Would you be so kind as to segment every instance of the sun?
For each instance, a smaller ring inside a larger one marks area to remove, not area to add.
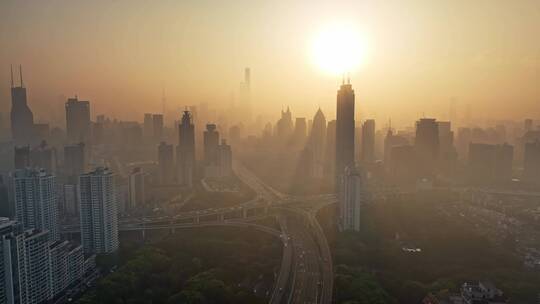
[[[313,37],[310,50],[312,62],[325,72],[334,75],[341,75],[352,72],[367,61],[367,42],[365,37],[352,25],[338,24],[334,24],[325,27]]]

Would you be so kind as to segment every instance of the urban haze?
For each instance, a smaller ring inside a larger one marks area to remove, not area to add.
[[[260,304],[540,304],[540,3],[536,0],[508,1],[266,1],[100,1],[0,1],[0,304]]]

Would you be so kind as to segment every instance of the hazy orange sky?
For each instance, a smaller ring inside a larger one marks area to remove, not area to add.
[[[290,105],[294,115],[312,116],[319,104],[330,118],[334,116],[336,88],[342,79],[319,70],[309,59],[310,40],[326,25],[341,20],[354,24],[365,37],[370,49],[369,62],[351,75],[361,119],[373,117],[385,121],[390,117],[398,123],[408,123],[423,114],[446,119],[450,97],[456,97],[459,112],[470,103],[474,118],[540,118],[540,0],[414,1],[104,1],[0,1],[0,112],[9,112],[9,63],[22,64],[31,106],[39,120],[47,120],[50,106],[62,107],[59,96],[77,95],[92,102],[92,114],[108,113],[122,119],[142,119],[142,112],[160,112],[161,90],[165,88],[169,107],[206,102],[226,107],[237,90],[245,66],[251,67],[253,80],[253,103],[255,108],[275,115],[282,106]]]

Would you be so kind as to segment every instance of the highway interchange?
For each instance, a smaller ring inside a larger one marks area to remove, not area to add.
[[[283,243],[283,252],[280,270],[270,300],[270,304],[294,303],[311,304],[328,304],[332,302],[333,278],[332,257],[324,234],[316,218],[316,212],[325,206],[338,202],[334,195],[325,195],[306,197],[300,197],[290,196],[279,192],[267,185],[235,160],[233,164],[236,175],[257,194],[257,198],[233,207],[185,212],[169,217],[148,217],[140,219],[126,219],[119,222],[119,231],[140,231],[144,234],[146,230],[168,229],[172,232],[179,229],[214,226],[232,226],[249,227],[279,237]],[[274,216],[279,224],[280,230],[253,222],[271,215]],[[64,225],[62,233],[73,233],[79,230],[78,225]],[[226,215],[234,216],[226,219]]]

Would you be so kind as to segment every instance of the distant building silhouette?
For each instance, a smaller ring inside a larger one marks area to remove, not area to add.
[[[229,136],[230,140],[233,144],[238,143],[239,143],[242,137],[242,125],[234,125],[229,128]]]
[[[138,122],[132,121],[125,121],[121,122],[120,121],[122,136],[122,142],[125,144],[133,147],[137,147],[141,145],[143,141],[143,131]]]
[[[216,131],[216,124],[207,124],[207,129],[204,133],[204,171],[205,177],[228,177],[232,175],[232,153],[231,148],[224,139],[219,144],[219,132]]]
[[[362,129],[361,133],[362,135],[361,142],[361,158],[362,162],[367,163],[373,163],[375,160],[375,120],[371,119],[367,119],[362,125]]]
[[[525,143],[524,154],[524,165],[523,180],[534,183],[540,183],[540,141],[537,141]]]
[[[400,183],[414,184],[418,177],[419,172],[418,167],[419,167],[418,162],[419,163],[415,149],[415,147],[411,145],[402,145],[398,146],[391,147],[389,167],[390,174],[395,183]]]
[[[354,166],[355,162],[354,156],[355,140],[355,117],[355,95],[350,82],[342,84],[337,94],[337,101],[336,132],[335,139],[336,147],[335,151],[336,157],[335,165],[336,185],[339,185],[340,175],[344,173],[345,168],[349,166]]]
[[[152,118],[153,124],[152,122],[153,129],[153,133],[154,141],[159,142],[163,139],[163,135],[164,119],[162,114],[153,114]]]
[[[218,162],[218,156],[219,136],[219,132],[215,129],[217,128],[215,124],[207,124],[203,136],[204,140],[204,163],[205,167],[212,166],[217,166]]]
[[[281,117],[278,121],[276,125],[276,134],[278,138],[281,142],[288,142],[288,141],[292,135],[293,129],[293,124],[292,115],[289,107],[288,106],[286,111],[281,111]]]
[[[46,141],[42,141],[38,146],[33,148],[30,152],[30,163],[31,167],[36,167],[41,168],[48,172],[52,174],[56,173],[57,163],[57,157],[56,148],[49,146]]]
[[[85,172],[86,166],[85,148],[85,144],[81,142],[77,144],[72,145],[68,145],[64,147],[64,173],[69,183],[76,184],[79,176]]]
[[[23,169],[29,167],[30,167],[30,148],[29,146],[25,146],[19,147],[16,146],[14,149],[14,165],[15,169]]]
[[[14,86],[13,73],[11,69],[11,99],[12,103],[11,112],[11,127],[12,137],[15,143],[19,145],[32,143],[34,139],[34,119],[33,114],[27,103],[27,94],[26,89],[24,86],[21,67],[19,67],[20,77],[20,82],[19,86]]]
[[[302,148],[305,144],[307,133],[307,126],[306,119],[302,117],[303,118],[299,117],[295,119],[294,133],[293,138],[294,140],[294,144],[297,146],[301,146]]]
[[[335,185],[336,179],[336,173],[335,169],[336,165],[336,120],[330,120],[327,125],[326,139],[325,160],[325,164],[324,173],[325,177],[329,178],[329,182]]]
[[[533,131],[533,120],[531,119],[525,119],[524,122],[524,132]]]
[[[145,139],[149,139],[153,137],[154,133],[153,132],[153,117],[151,113],[146,113],[144,114],[143,129],[143,135]]]
[[[146,202],[145,191],[145,174],[142,168],[137,167],[132,170],[129,176],[128,187],[128,208],[132,209],[143,206]]]
[[[177,165],[178,169],[177,174],[177,182],[181,185],[191,187],[193,184],[195,169],[195,128],[190,111],[184,111],[181,122],[179,126],[179,144],[177,150]]]
[[[50,129],[49,124],[43,123],[37,123],[39,124],[34,124],[34,128],[33,133],[34,135],[34,139],[39,140],[47,140],[50,136]]]
[[[423,118],[416,122],[416,127],[415,148],[419,162],[419,172],[422,177],[426,177],[431,176],[434,172],[440,149],[438,125],[435,119]]]
[[[232,151],[230,145],[227,144],[226,140],[223,139],[218,147],[218,157],[219,173],[219,177],[229,177],[233,174],[232,165]]]
[[[174,177],[174,158],[173,145],[165,143],[166,142],[161,142],[158,148],[158,156],[159,176],[159,180],[160,184],[172,184]]]
[[[322,178],[324,175],[325,158],[326,146],[326,135],[327,131],[326,120],[324,114],[319,107],[313,119],[313,122],[310,133],[307,146],[308,146],[311,152],[311,162],[310,169],[311,177],[316,178]]]
[[[454,145],[454,133],[451,128],[451,121],[438,121],[437,124],[439,143],[438,164],[437,166],[440,172],[445,174],[450,175],[454,173],[456,166],[457,158],[458,158],[456,149]]]
[[[394,147],[400,146],[407,145],[409,144],[408,139],[404,137],[394,133],[393,131],[390,127],[387,132],[386,136],[384,140],[384,161],[386,168],[390,168],[391,152]]]
[[[76,95],[74,98],[69,98],[65,104],[66,114],[66,127],[68,140],[72,142],[86,142],[90,137],[90,128],[91,124],[90,117],[90,105],[89,101],[79,101]]]
[[[511,180],[512,176],[513,146],[507,144],[499,145],[482,144],[476,143],[471,143],[469,148],[468,171],[469,182],[475,184],[486,184],[494,182],[507,182]]]

